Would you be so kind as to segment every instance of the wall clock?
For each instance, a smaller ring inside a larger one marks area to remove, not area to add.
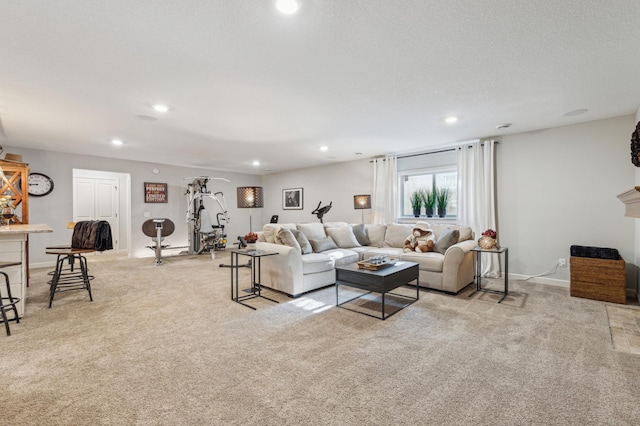
[[[28,191],[29,195],[34,196],[43,196],[47,195],[52,192],[54,187],[54,183],[52,179],[46,175],[41,173],[30,173],[28,179]]]

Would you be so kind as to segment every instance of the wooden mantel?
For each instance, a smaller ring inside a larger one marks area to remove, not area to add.
[[[640,218],[640,186],[635,186],[635,187],[620,194],[616,197],[619,199],[625,204],[625,216],[629,217]]]

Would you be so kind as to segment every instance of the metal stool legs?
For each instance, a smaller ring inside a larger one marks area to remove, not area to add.
[[[48,283],[50,286],[50,293],[49,308],[51,308],[54,296],[56,292],[72,290],[86,289],[89,294],[90,301],[93,301],[90,281],[95,277],[88,275],[87,259],[81,254],[76,253],[74,254],[57,254],[56,269],[52,272],[53,278]],[[76,270],[75,264],[77,259],[81,271]],[[65,269],[65,262],[69,264]]]
[[[9,320],[14,320],[18,323],[20,322],[16,305],[21,299],[12,296],[11,291],[9,279],[8,275],[5,272],[1,271],[0,272],[4,277],[7,295],[7,297],[2,296],[2,292],[0,289],[0,310],[2,318],[2,322],[4,322],[6,330],[7,335],[10,336],[11,334],[9,324]],[[4,308],[9,308],[9,310],[13,310],[14,318],[8,320],[6,313],[6,309]]]

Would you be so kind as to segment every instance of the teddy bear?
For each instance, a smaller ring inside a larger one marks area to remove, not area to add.
[[[417,222],[412,231],[412,234],[405,239],[403,248],[403,252],[413,252],[413,251],[421,253],[433,251],[433,248],[435,244],[435,238],[433,232],[425,222]]]

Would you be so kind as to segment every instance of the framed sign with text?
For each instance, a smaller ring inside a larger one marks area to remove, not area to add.
[[[145,203],[168,203],[167,194],[167,183],[160,183],[144,182],[145,199]]]

